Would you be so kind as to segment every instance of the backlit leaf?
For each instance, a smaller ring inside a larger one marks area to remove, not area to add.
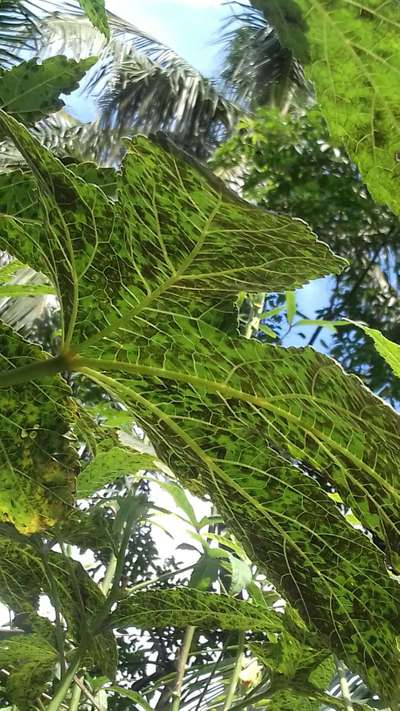
[[[279,631],[282,627],[282,622],[278,614],[271,610],[224,595],[218,595],[190,588],[181,587],[170,590],[149,590],[135,594],[121,601],[111,618],[111,623],[115,627],[137,626],[146,629],[171,626],[176,627],[183,627],[191,625],[206,629],[219,628],[229,630],[262,630]]]
[[[157,453],[196,494],[209,494],[225,519],[245,546],[250,559],[265,567],[269,577],[287,600],[300,610],[304,620],[324,638],[351,669],[358,670],[372,688],[389,697],[393,692],[393,670],[400,667],[400,660],[395,641],[400,630],[400,588],[387,574],[384,557],[367,537],[350,526],[327,494],[332,483],[366,528],[374,531],[390,555],[396,556],[400,541],[397,521],[400,435],[398,415],[369,392],[355,376],[348,376],[330,359],[310,349],[285,349],[244,341],[221,340],[217,332],[200,321],[192,326],[175,316],[173,323],[158,320],[157,326],[143,325],[142,345],[129,350],[130,363],[103,361],[103,369],[125,372],[125,381],[98,377],[97,382],[131,406],[156,447]]]
[[[154,467],[154,458],[149,455],[116,446],[112,446],[104,451],[98,451],[93,461],[86,465],[78,477],[76,494],[78,498],[86,498],[92,495],[96,491],[119,478],[123,476],[134,476],[140,471]]]
[[[296,295],[294,291],[287,291],[285,294],[286,312],[287,320],[290,326],[291,325],[295,316],[296,312]]]
[[[373,339],[376,349],[389,365],[397,377],[400,377],[400,345],[386,338],[379,330],[370,328],[363,324],[357,323],[356,325],[364,331],[367,335]]]
[[[61,56],[56,56],[43,60],[42,64],[33,59],[22,62],[8,70],[0,69],[0,102],[1,108],[11,114],[17,119],[27,125],[32,125],[49,114],[60,110],[64,105],[64,101],[60,98],[60,94],[69,94],[77,88],[80,80],[95,62],[95,58],[88,58],[77,61]]]
[[[95,27],[109,40],[110,34],[104,0],[79,0],[79,3],[83,11]]]
[[[51,279],[60,295],[66,339],[98,338],[98,334],[126,340],[128,323],[154,317],[155,309],[174,309],[177,303],[191,317],[200,315],[214,307],[228,304],[231,312],[238,291],[288,290],[316,276],[341,269],[345,262],[334,256],[324,244],[318,242],[303,222],[255,208],[228,191],[213,175],[190,163],[169,144],[161,145],[139,136],[131,142],[119,181],[118,203],[107,197],[98,186],[84,182],[52,156],[9,116],[0,114],[0,124],[13,140],[34,172],[41,196],[38,202],[36,184],[28,174],[14,173],[2,179],[3,193],[1,197],[0,246]],[[17,189],[10,197],[10,184]]]
[[[255,0],[254,5],[265,12],[267,18],[277,27],[283,44],[292,49],[296,56],[305,63],[308,74],[315,84],[319,103],[333,138],[344,145],[351,158],[359,168],[363,179],[371,194],[378,202],[385,203],[396,213],[400,213],[400,115],[399,111],[400,97],[400,47],[399,38],[400,24],[397,0],[362,0],[358,3],[351,0],[278,0]]]

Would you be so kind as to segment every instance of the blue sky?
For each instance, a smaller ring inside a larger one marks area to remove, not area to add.
[[[222,22],[232,14],[232,9],[225,0],[106,0],[106,5],[109,10],[136,25],[141,29],[146,31],[168,45],[203,73],[208,76],[216,73],[219,62],[219,48],[214,45]]]

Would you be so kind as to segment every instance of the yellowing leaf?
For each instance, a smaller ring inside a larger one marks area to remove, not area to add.
[[[1,433],[0,452],[0,520],[11,522],[22,533],[33,533],[44,529],[66,515],[73,502],[74,481],[78,465],[78,458],[70,438],[70,428],[74,418],[74,410],[68,386],[58,375],[39,384],[35,382],[0,388]],[[45,360],[45,355],[40,348],[29,343],[5,325],[0,325],[0,359],[2,370],[18,367]]]

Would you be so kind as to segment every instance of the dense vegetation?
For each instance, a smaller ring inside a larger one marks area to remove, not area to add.
[[[256,4],[268,18],[240,28],[232,37],[225,79],[240,90],[239,71],[244,49],[259,42],[274,80],[264,92],[258,64],[254,92],[234,105],[216,98],[219,111],[200,114],[211,130],[190,152],[205,157],[242,112],[231,138],[219,148],[208,167],[185,152],[197,122],[179,123],[176,137],[135,135],[122,146],[118,135],[106,162],[78,160],[79,146],[66,156],[67,141],[55,151],[44,146],[43,126],[94,65],[96,58],[15,59],[28,40],[44,32],[29,6],[4,7],[4,15],[23,24],[20,38],[7,48],[7,36],[1,37],[0,130],[5,159],[0,175],[1,314],[0,599],[10,612],[10,624],[0,630],[1,703],[3,709],[243,709],[300,710],[376,708],[398,709],[400,663],[399,414],[372,391],[384,392],[396,407],[400,369],[396,297],[400,136],[397,81],[400,65],[397,1],[355,3],[348,0],[263,0]],[[295,289],[324,275],[336,275],[331,300],[310,340],[313,344],[328,321],[339,323],[333,344],[321,344],[353,373],[347,374],[333,358],[312,348],[285,348],[285,331],[310,323],[306,313],[296,323]],[[151,491],[156,485],[174,500],[177,514],[191,531],[185,548],[199,557],[185,566],[158,560]],[[116,48],[101,0],[81,0],[82,9],[100,33],[103,68]],[[173,134],[174,96],[164,104],[160,125]],[[26,318],[30,298],[46,304],[38,319]],[[198,513],[193,495],[209,503],[206,516]],[[362,680],[362,693],[352,695],[349,678]],[[161,61],[156,81],[165,82]],[[132,102],[132,127],[139,103]],[[46,599],[51,614],[41,612]]]

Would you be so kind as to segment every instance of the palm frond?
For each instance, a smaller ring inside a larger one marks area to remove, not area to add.
[[[62,110],[37,123],[30,131],[43,145],[54,153],[65,162],[78,162],[93,161],[102,166],[119,166],[126,150],[119,134],[111,130],[106,130],[99,126],[98,122],[86,123],[81,123],[64,110]],[[25,160],[10,140],[6,139],[0,142],[0,172],[8,171],[27,164]]]
[[[103,36],[95,30],[75,6],[67,5],[69,14],[54,13],[44,19],[41,26],[42,42],[38,53],[43,57],[58,53],[72,54],[76,59],[96,53],[99,60],[88,75],[81,88],[82,94],[94,98],[98,109],[97,126],[121,136],[140,131],[146,134],[159,131],[172,134],[175,141],[191,152],[205,158],[233,126],[240,111],[239,106],[223,97],[214,83],[203,76],[170,48],[134,26],[109,13],[111,40],[106,46]]]
[[[39,8],[33,3],[26,3],[20,0],[0,0],[0,68],[7,68],[18,62],[22,51],[35,51],[38,35],[39,16],[40,14]]]
[[[253,7],[234,2],[231,4],[234,9],[231,16],[225,24],[225,31],[221,38],[221,42],[225,48],[225,65],[221,76],[225,82],[225,90],[248,108],[261,105],[274,105],[281,109],[287,100],[296,92],[296,99],[302,101],[310,94],[311,88],[305,79],[301,66],[293,57],[290,51],[283,47],[275,30],[267,22],[262,13]]]

